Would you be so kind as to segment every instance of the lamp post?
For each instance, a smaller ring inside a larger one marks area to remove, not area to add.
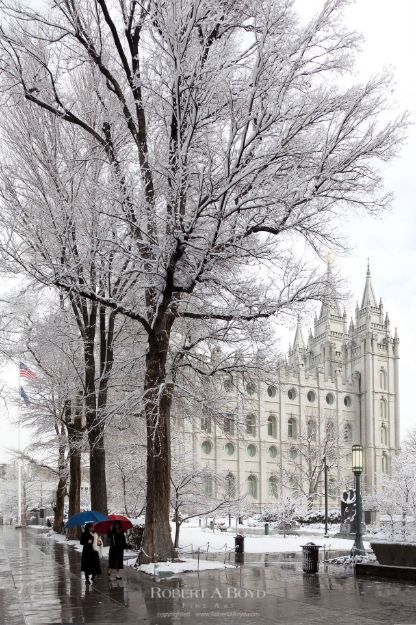
[[[352,445],[352,468],[355,478],[356,504],[356,532],[354,544],[351,551],[351,555],[358,554],[364,554],[365,551],[362,540],[362,508],[360,486],[360,480],[363,469],[363,449],[362,445]]]
[[[324,536],[328,538],[328,468],[326,460],[326,456],[324,456],[322,462],[323,460],[324,472],[324,490],[325,512],[325,532]]]

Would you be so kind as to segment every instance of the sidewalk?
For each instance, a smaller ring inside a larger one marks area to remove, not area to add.
[[[303,575],[299,562],[289,563],[250,563],[240,568],[208,572],[155,581],[151,578],[126,569],[121,582],[108,583],[104,566],[103,575],[96,585],[86,587],[80,573],[80,554],[74,549],[46,539],[33,530],[17,530],[6,527],[0,530],[0,625],[25,625],[80,624],[111,625],[119,623],[153,625],[267,625],[271,624],[298,625],[378,625],[399,623],[416,624],[416,585],[368,579],[355,580],[351,573],[335,567],[314,576]]]

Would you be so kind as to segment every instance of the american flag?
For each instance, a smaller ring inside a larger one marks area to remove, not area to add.
[[[34,379],[37,377],[34,373],[25,363],[21,362],[20,363],[19,369],[20,373],[20,378]]]

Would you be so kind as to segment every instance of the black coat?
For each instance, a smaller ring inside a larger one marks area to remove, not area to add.
[[[81,571],[88,575],[97,575],[101,574],[101,569],[99,557],[98,553],[94,550],[92,545],[93,537],[91,533],[84,531],[81,536],[80,542],[83,547],[81,561]],[[87,542],[91,539],[91,543]]]
[[[110,547],[109,552],[109,569],[123,569],[123,556],[124,550],[127,545],[125,535],[123,531],[119,532],[112,530],[108,535]]]

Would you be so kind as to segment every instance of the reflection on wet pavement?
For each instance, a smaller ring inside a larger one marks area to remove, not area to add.
[[[108,581],[103,566],[103,575],[94,586],[85,586],[80,573],[80,554],[73,548],[50,540],[33,530],[21,530],[5,527],[0,530],[0,625],[92,624],[99,625],[125,624],[170,625],[256,625],[276,623],[307,625],[335,623],[353,625],[372,625],[400,623],[416,623],[416,587],[411,584],[368,579],[358,580],[349,571],[333,567],[326,571],[321,567],[320,575],[303,575],[300,561],[258,564],[252,563],[239,567],[222,571],[206,571],[198,575],[185,575],[180,578],[155,580],[131,570],[125,570],[122,581]]]

